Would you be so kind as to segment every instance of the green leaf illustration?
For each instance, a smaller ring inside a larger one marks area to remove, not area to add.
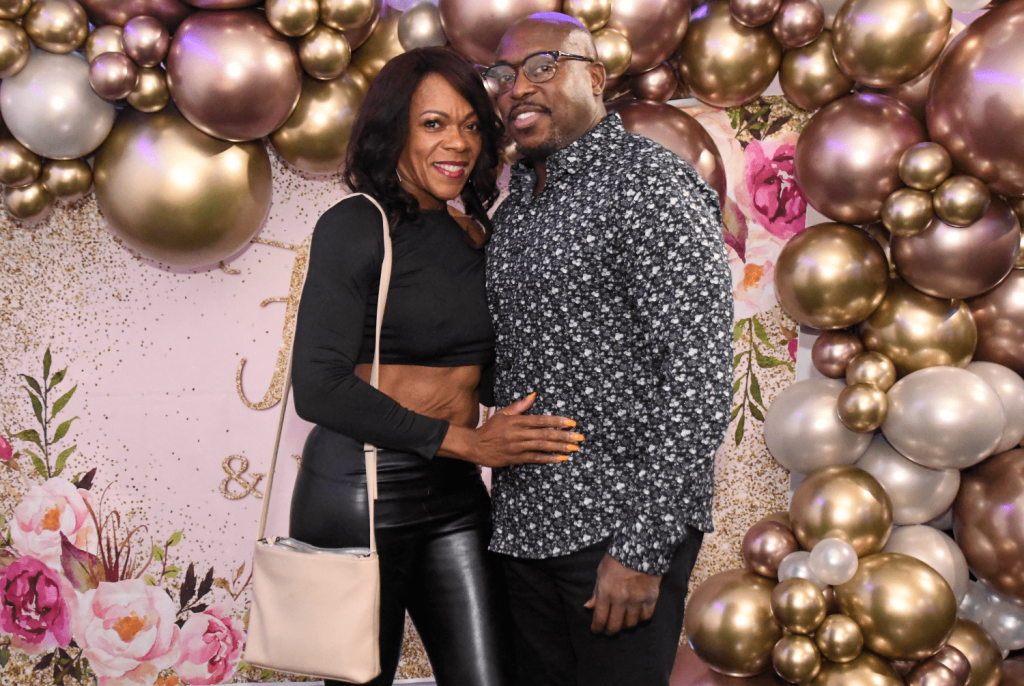
[[[172,547],[177,545],[181,541],[183,533],[183,530],[179,530],[174,532],[170,538],[167,543],[168,547]]]
[[[50,443],[51,446],[56,443],[67,434],[72,422],[79,417],[76,416],[64,422],[59,425],[53,439]]]
[[[733,364],[734,369],[736,369],[741,361],[746,356],[746,352],[735,354]]]
[[[759,383],[755,374],[751,373],[750,394],[756,402],[762,406],[764,406],[759,385]]]
[[[57,458],[55,465],[53,476],[57,476],[61,474],[64,469],[68,457],[73,453],[77,446],[78,445],[74,445],[60,453]]]
[[[144,578],[146,585],[155,586],[157,585],[156,579],[151,575],[147,574]]]
[[[34,443],[41,449],[43,449],[42,441],[37,431],[30,429],[18,433],[12,434],[12,438],[20,440],[27,441]]]
[[[99,583],[107,580],[106,573],[103,563],[98,557],[76,547],[61,532],[61,566],[66,577],[76,591],[83,592],[96,588]]]
[[[48,478],[47,468],[43,460],[34,453],[28,450],[24,450],[23,452],[30,456],[34,467],[43,478]]]
[[[27,375],[21,374],[28,384],[39,396],[43,396],[43,392],[38,382],[34,378]]]
[[[734,328],[733,337],[733,341],[736,342],[740,340],[747,320],[741,320],[735,324]]]
[[[54,404],[51,413],[51,419],[57,415],[57,413],[65,407],[77,388],[77,383],[73,388],[59,398]]]
[[[735,436],[735,444],[738,445],[742,441],[744,433],[745,415],[741,417],[736,429]]]
[[[66,374],[68,368],[64,368],[56,373],[54,375],[48,383],[47,390],[51,389],[55,386],[62,381]]]
[[[164,575],[168,578],[175,578],[181,570],[176,566],[171,565],[167,567]]]
[[[10,652],[9,647],[5,645],[0,650],[0,668],[5,668],[9,661],[10,657]]]
[[[34,394],[26,388],[32,404],[35,415],[40,425],[43,425],[42,405],[40,399]]]
[[[770,356],[763,355],[758,349],[755,348],[755,354],[758,365],[763,368],[773,368],[778,366],[789,365],[789,363],[777,358]]]
[[[755,333],[760,340],[766,345],[774,347],[763,325],[756,317],[752,317],[753,327]]]
[[[748,407],[751,413],[757,420],[762,422],[764,421],[764,417],[759,408],[751,402],[748,402]]]
[[[49,372],[51,365],[52,360],[49,345],[44,356],[43,363],[44,381],[49,378]]]
[[[733,394],[735,395],[739,389],[742,383],[743,379],[742,377],[737,379],[736,379],[733,386]]]
[[[732,409],[731,415],[730,422],[735,419],[741,408],[741,407],[742,406],[738,405]]]
[[[162,561],[165,556],[163,549],[157,545],[153,545],[153,549],[152,550],[153,556],[156,561]]]

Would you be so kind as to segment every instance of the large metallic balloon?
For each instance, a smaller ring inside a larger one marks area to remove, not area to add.
[[[863,652],[852,660],[844,663],[824,663],[821,670],[816,678],[810,682],[810,686],[903,686],[903,680],[893,669],[888,662],[869,652]]]
[[[638,100],[646,100],[655,102],[664,103],[671,99],[679,83],[674,70],[667,62],[662,64],[650,70],[634,76],[630,79],[631,91]]]
[[[896,383],[888,393],[890,406],[882,431],[893,448],[916,463],[934,469],[963,469],[978,463],[990,455],[999,444],[1005,425],[1005,415],[1000,398],[990,384],[967,370],[944,366],[918,370]]]
[[[124,54],[123,35],[123,28],[115,25],[105,25],[92,31],[86,41],[85,48],[86,59],[91,63],[100,55],[112,52]]]
[[[351,31],[358,30],[372,23],[381,10],[380,6],[372,0],[320,0],[320,20],[327,25],[339,31]]]
[[[358,109],[364,97],[364,92],[350,73],[332,81],[319,81],[308,78],[304,80],[301,97],[295,110],[286,123],[269,137],[276,151],[291,165],[306,172],[334,174],[339,171],[344,162],[350,134]]]
[[[888,409],[888,402],[886,394],[871,383],[861,383],[846,386],[837,400],[837,414],[844,425],[851,430],[863,433],[873,433],[885,420]]]
[[[796,48],[806,46],[819,36],[823,32],[825,19],[823,10],[818,0],[783,0],[778,13],[773,20],[772,29],[775,36],[785,48]]]
[[[164,25],[154,17],[142,16],[129,20],[124,27],[122,40],[126,54],[130,57],[141,67],[155,67],[162,62],[167,54],[170,43],[170,35]]]
[[[785,686],[787,683],[774,674],[773,670],[769,670],[758,676],[746,678],[726,676],[711,669],[696,655],[688,643],[684,642],[679,648],[670,678],[670,686]]]
[[[687,30],[690,17],[690,0],[616,0],[612,3],[611,14],[605,26],[621,31],[628,39],[633,47],[631,62],[626,74],[637,74],[647,71],[667,60],[679,44]]]
[[[927,523],[938,517],[952,505],[960,485],[960,473],[957,469],[935,470],[920,465],[904,457],[891,447],[882,435],[876,435],[868,449],[855,465],[874,476],[884,488],[893,506],[893,523],[898,526]]]
[[[564,0],[562,6],[562,12],[578,20],[591,32],[598,30],[606,24],[611,15],[612,0]]]
[[[994,452],[996,454],[1018,447],[1024,437],[1024,379],[1012,370],[1004,366],[989,362],[977,361],[969,364],[966,369],[988,382],[1000,397],[1007,420],[1001,440]]]
[[[98,95],[108,101],[116,101],[127,97],[136,87],[139,77],[139,70],[135,62],[125,54],[113,52],[100,54],[90,65],[89,78],[91,86]]]
[[[936,214],[941,220],[952,226],[961,227],[969,226],[980,219],[988,208],[991,200],[991,195],[988,188],[980,180],[968,175],[958,175],[947,178],[934,192],[934,206]]]
[[[157,18],[172,30],[178,26],[186,16],[193,12],[194,8],[177,0],[80,0],[93,24],[97,26],[109,24],[123,26],[130,19],[137,16],[152,16]]]
[[[777,578],[779,565],[786,556],[799,550],[799,546],[790,528],[780,522],[763,519],[751,527],[744,536],[741,547],[742,556],[748,568],[761,575],[772,579]]]
[[[24,28],[35,45],[49,52],[62,54],[71,52],[83,44],[88,36],[88,21],[86,13],[82,6],[74,0],[36,0],[24,18]]]
[[[934,216],[932,193],[911,188],[901,188],[889,195],[883,205],[881,216],[883,224],[890,232],[892,236],[907,237],[917,235],[926,229]]]
[[[898,167],[901,156],[907,148],[925,140],[924,130],[908,109],[899,102],[887,97],[873,94],[855,94],[840,99],[822,108],[812,117],[798,140],[795,159],[797,179],[809,203],[820,212],[833,220],[853,224],[867,223],[879,219],[885,198],[900,186]]]
[[[311,77],[322,80],[332,80],[342,75],[349,66],[351,58],[351,49],[343,33],[320,23],[299,40],[299,59],[304,71]]]
[[[774,284],[779,301],[786,313],[801,324],[821,329],[836,329],[849,327],[864,320],[879,306],[885,293],[889,269],[885,254],[873,237],[854,227],[827,222],[810,228],[790,239],[783,248],[776,264]]]
[[[726,196],[726,174],[723,160],[713,139],[695,118],[675,107],[665,104],[632,100],[620,100],[609,103],[609,110],[619,113],[625,129],[654,140],[691,164],[701,176],[718,195],[720,203],[724,204]]]
[[[846,428],[839,420],[836,409],[837,400],[845,385],[840,381],[829,379],[806,379],[791,385],[778,394],[769,407],[765,417],[764,432],[767,447],[777,462],[790,471],[805,474],[825,466],[837,464],[852,464],[865,452],[871,440],[869,435],[856,433]]]
[[[162,69],[158,67],[140,69],[138,75],[138,81],[135,87],[127,97],[128,103],[134,108],[142,112],[151,113],[160,111],[168,104],[170,97],[166,76]]]
[[[378,24],[372,34],[353,57],[351,64],[351,68],[360,72],[368,82],[372,82],[380,72],[388,61],[405,52],[398,38],[398,24],[403,13],[389,6],[382,13]]]
[[[770,22],[776,15],[782,3],[782,0],[730,0],[729,4],[732,15],[740,24],[750,27],[760,27]]]
[[[11,133],[23,144],[38,155],[52,159],[71,159],[85,156],[97,148],[111,130],[115,113],[115,107],[96,94],[89,83],[89,66],[83,57],[77,54],[60,55],[35,50],[24,68],[16,75],[0,82],[0,111]]]
[[[773,616],[784,629],[792,633],[807,635],[813,633],[826,617],[826,601],[820,589],[812,582],[803,578],[793,577],[780,582],[771,593],[771,604]]]
[[[1002,281],[1012,270],[1020,249],[1021,231],[1016,218],[1009,206],[996,195],[982,218],[965,228],[954,227],[936,216],[924,231],[910,237],[894,236],[891,242],[892,254],[900,276],[919,291],[941,298],[969,298],[990,290]]]
[[[941,145],[931,142],[924,142],[910,147],[902,154],[899,165],[899,172],[901,180],[912,188],[925,191],[935,190],[952,172],[952,160],[947,151]]]
[[[999,686],[1002,675],[1002,659],[998,646],[988,633],[980,626],[973,622],[961,619],[956,622],[952,635],[949,638],[948,645],[952,646],[965,655],[970,664],[972,674],[966,686]]]
[[[623,33],[615,29],[606,27],[596,31],[593,35],[598,58],[605,66],[607,79],[613,80],[623,76],[628,68],[632,58],[632,45]]]
[[[790,513],[794,533],[804,550],[813,549],[818,542],[826,538],[839,538],[851,544],[860,556],[880,551],[889,537],[892,527],[892,506],[882,486],[867,472],[848,465],[836,465],[815,471],[797,486],[791,500]]]
[[[260,0],[183,0],[198,8],[210,10],[223,10],[243,8],[257,4]]]
[[[827,660],[838,663],[848,662],[856,658],[861,653],[864,643],[863,634],[858,624],[844,614],[834,614],[827,616],[815,633],[815,641],[822,654]]]
[[[895,366],[889,358],[880,353],[872,351],[866,351],[859,354],[851,360],[846,369],[846,380],[848,385],[860,383],[870,383],[884,392],[889,390],[898,378]]]
[[[927,108],[928,128],[933,140],[945,146],[961,170],[982,180],[998,193],[1010,196],[1024,196],[1024,139],[1015,134],[1024,128],[1024,89],[1007,84],[1019,84],[1024,74],[1024,1],[1015,0],[1000,5],[974,21],[942,57],[936,70]]]
[[[858,335],[848,331],[838,330],[822,331],[814,342],[812,349],[812,362],[815,368],[824,375],[831,378],[844,378],[848,364],[854,358],[865,350]]]
[[[276,31],[290,37],[300,37],[310,32],[319,21],[320,7],[318,0],[267,0],[265,7],[266,19]]]
[[[1015,269],[997,286],[985,294],[973,299],[968,303],[978,330],[978,344],[975,356],[978,360],[993,362],[1009,367],[1019,374],[1024,374],[1024,270]]]
[[[438,9],[432,2],[426,0],[416,4],[404,13],[399,20],[398,31],[399,42],[404,50],[408,51],[416,48],[427,47],[443,46],[448,42],[442,26]]]
[[[1024,449],[1015,449],[997,455],[964,472],[961,489],[954,506],[955,534],[973,573],[995,589],[1019,602],[1024,602]]]
[[[837,600],[843,612],[857,622],[864,634],[865,646],[877,655],[893,660],[919,660],[934,654],[947,642],[956,621],[957,603],[948,583],[930,566],[912,557],[896,553],[880,553],[863,558],[853,579],[835,588]]]
[[[720,673],[732,676],[754,676],[766,670],[770,664],[772,649],[782,635],[782,631],[772,615],[771,594],[776,582],[746,570],[732,570],[712,575],[692,593],[685,612],[684,627],[687,638],[695,653],[710,667]]]
[[[2,138],[0,142],[0,185],[14,188],[27,186],[35,181],[41,173],[42,163],[38,156],[13,138]]]
[[[781,47],[767,26],[756,28],[745,27],[734,19],[725,0],[711,0],[693,9],[689,26],[678,50],[680,76],[691,89],[695,97],[717,107],[729,107],[747,102],[761,94],[773,80],[781,60]]]
[[[98,204],[113,233],[145,257],[168,264],[191,267],[216,264],[244,247],[261,227],[270,209],[272,186],[269,155],[261,142],[234,144],[208,136],[188,123],[172,106],[152,115],[124,109],[112,133],[95,156],[94,177]]]
[[[928,565],[942,576],[950,586],[958,605],[967,592],[969,577],[967,562],[959,546],[946,534],[932,527],[923,524],[895,528],[883,552],[901,553],[920,560]]]
[[[784,94],[794,105],[806,110],[813,111],[849,93],[854,83],[839,68],[833,56],[831,31],[823,31],[814,41],[803,47],[787,51],[783,54],[779,74],[780,84]]]
[[[296,51],[289,41],[275,31],[260,13],[250,10],[217,12],[199,12],[189,17],[175,33],[166,62],[170,93],[181,112],[192,124],[209,135],[231,141],[253,140],[267,135],[281,126],[295,108],[301,88],[301,69]]]
[[[28,185],[20,188],[12,188],[8,187],[3,189],[2,198],[4,207],[11,216],[29,225],[37,224],[46,220],[52,214],[55,198],[46,188],[40,179]]]
[[[67,204],[71,204],[85,197],[92,188],[92,169],[86,161],[78,159],[76,160],[56,160],[48,161],[44,166],[40,176],[40,180],[45,188],[52,193],[57,200]]]
[[[943,365],[966,366],[970,361],[978,341],[978,333],[969,308],[961,300],[937,298],[925,294],[898,280],[892,280],[881,304],[860,327],[861,338],[868,350],[882,353],[892,361],[901,376],[916,370]]]
[[[373,33],[380,19],[384,6],[384,0],[371,0],[373,9],[370,21],[364,24],[358,28],[344,31],[346,38],[353,50],[358,49]],[[321,0],[321,20],[324,14],[323,8],[326,2]],[[341,6],[346,6],[349,0],[340,0]],[[362,0],[353,0],[357,4]],[[343,22],[334,22],[341,26]]]
[[[18,73],[27,63],[31,47],[28,35],[22,27],[12,21],[0,20],[0,79],[9,77]]]
[[[30,9],[33,0],[2,0],[0,3],[0,19],[7,20],[11,20],[20,18]]]
[[[505,31],[519,20],[537,12],[557,12],[561,5],[560,0],[518,0],[514,3],[503,0],[440,0],[439,8],[442,25],[450,43],[458,52],[477,64],[493,65],[496,49]]]
[[[821,656],[813,640],[806,636],[798,635],[785,635],[777,642],[772,652],[772,662],[776,673],[789,682],[795,684],[800,684],[808,682],[818,674],[822,663]]]
[[[833,38],[836,60],[845,73],[859,83],[878,88],[894,87],[922,73],[941,53],[950,31],[952,12],[944,0],[849,0],[837,14],[833,27]]]

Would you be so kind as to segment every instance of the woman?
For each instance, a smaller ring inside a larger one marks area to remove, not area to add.
[[[563,461],[583,437],[568,430],[576,423],[561,417],[522,416],[533,402],[532,396],[505,408],[478,429],[478,393],[483,367],[493,359],[493,334],[485,297],[483,244],[489,222],[486,211],[497,195],[493,179],[501,126],[481,81],[470,64],[450,50],[431,48],[411,51],[390,61],[373,83],[353,127],[346,172],[349,187],[373,196],[388,213],[394,263],[383,322],[379,391],[368,385],[383,246],[381,213],[365,197],[346,198],[323,215],[313,233],[308,273],[298,313],[293,369],[296,409],[300,416],[316,424],[306,442],[292,502],[291,536],[317,546],[334,548],[369,545],[363,442],[379,447],[376,529],[381,573],[381,675],[373,683],[391,685],[401,650],[406,609],[424,641],[439,686],[496,686],[506,683],[508,644],[504,637],[503,594],[486,550],[490,534],[488,497],[478,467]],[[460,197],[467,211],[464,228],[448,210],[447,201]]]

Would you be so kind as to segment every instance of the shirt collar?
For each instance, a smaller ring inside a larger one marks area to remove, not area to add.
[[[546,158],[546,173],[549,182],[591,167],[594,162],[602,153],[606,153],[608,142],[626,135],[619,113],[610,113],[595,126],[567,146],[554,152]],[[520,160],[514,164],[511,173],[511,181],[517,189],[527,188],[532,189],[535,184],[536,177],[533,169]]]

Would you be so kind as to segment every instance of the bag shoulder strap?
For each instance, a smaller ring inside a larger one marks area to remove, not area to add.
[[[392,247],[387,216],[377,201],[371,196],[361,193],[354,193],[347,197],[360,196],[366,198],[379,210],[382,219],[384,252],[381,269],[376,318],[374,356],[371,369],[370,384],[376,389],[379,385],[379,374],[380,342],[383,317],[389,288],[392,264]],[[278,422],[271,462],[268,472],[257,536],[257,541],[264,538],[271,494],[283,427],[291,384],[293,350],[289,349]],[[367,442],[364,446],[369,512],[370,550],[376,552],[376,546],[374,520],[375,502],[377,495],[377,448]],[[293,348],[294,340],[288,345]]]

